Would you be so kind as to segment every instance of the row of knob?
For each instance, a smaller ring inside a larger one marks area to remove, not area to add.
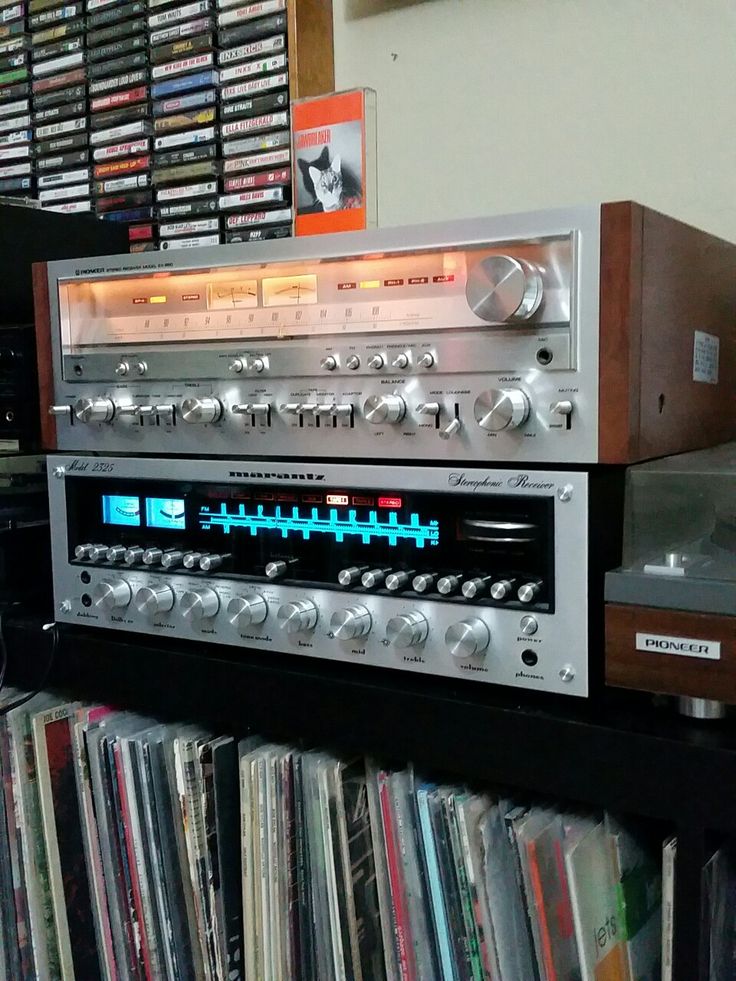
[[[394,571],[389,568],[371,568],[367,566],[354,566],[339,571],[337,583],[346,588],[360,585],[368,589],[383,587],[392,592],[397,592],[411,588],[415,593],[426,594],[435,591],[444,596],[451,596],[460,593],[467,599],[477,599],[487,595],[499,602],[515,597],[524,604],[532,603],[539,596],[542,586],[541,580],[520,581],[513,578],[495,578],[487,575],[467,578],[452,574],[441,576],[437,573],[429,572],[417,573],[413,570]]]
[[[193,551],[184,552],[177,549],[169,549],[163,550],[157,547],[149,547],[116,545],[108,547],[104,544],[83,544],[75,547],[74,554],[76,560],[97,563],[104,561],[114,564],[123,563],[129,566],[142,565],[153,567],[160,566],[165,569],[174,569],[180,567],[190,570],[198,569],[204,572],[213,572],[219,568],[231,557],[229,553],[222,554]]]
[[[171,612],[176,602],[174,590],[168,585],[147,586],[139,588],[134,597],[130,586],[124,579],[102,580],[94,589],[93,602],[99,608],[111,611],[127,608],[132,601],[139,612],[151,618]],[[491,637],[489,627],[479,618],[469,618],[449,627],[445,635],[445,641],[451,654],[456,657],[465,658],[484,653],[490,644]],[[409,611],[390,618],[386,626],[386,640],[395,647],[405,649],[423,644],[429,633],[429,621],[419,611]],[[362,606],[353,606],[333,613],[330,622],[330,635],[342,641],[358,640],[370,633],[373,623],[370,611]],[[308,633],[314,630],[320,616],[314,601],[304,599],[282,604],[277,611],[278,626],[288,634]],[[196,622],[211,620],[221,611],[221,601],[217,592],[207,586],[186,591],[180,597],[179,608],[184,618]],[[264,623],[269,613],[267,601],[258,594],[233,597],[228,603],[226,612],[231,625],[240,630]]]

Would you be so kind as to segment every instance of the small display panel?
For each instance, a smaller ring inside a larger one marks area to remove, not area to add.
[[[146,498],[146,523],[149,528],[163,530],[184,530],[186,526],[186,516],[185,503],[183,499],[160,498]]]
[[[102,522],[106,525],[137,527],[141,525],[141,515],[140,500],[138,496],[115,495],[102,495]]]

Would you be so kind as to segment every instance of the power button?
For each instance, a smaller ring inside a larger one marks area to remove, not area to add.
[[[538,631],[538,623],[535,617],[530,615],[522,617],[520,624],[520,629],[523,634],[527,636],[533,636]]]

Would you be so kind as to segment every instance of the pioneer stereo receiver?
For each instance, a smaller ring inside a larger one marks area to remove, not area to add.
[[[621,515],[614,481],[597,474],[566,471],[280,463],[258,460],[156,460],[143,458],[55,456],[48,458],[55,599],[59,621],[342,661],[582,696],[589,691],[589,636],[603,627],[588,620],[588,595],[602,604],[602,571],[617,561],[615,533]]]
[[[37,288],[38,334],[50,335],[55,391],[43,394],[48,448],[107,453],[422,460],[535,463],[623,463],[701,446],[736,436],[736,276],[736,247],[638,205],[623,203],[257,244],[51,263]]]

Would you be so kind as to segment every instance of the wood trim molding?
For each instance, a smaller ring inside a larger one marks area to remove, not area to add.
[[[56,425],[55,418],[49,415],[48,408],[54,401],[53,358],[52,354],[50,309],[47,264],[43,262],[33,263],[32,272],[34,304],[34,314],[39,391],[39,402],[41,445],[45,451],[54,451],[57,447]]]
[[[288,0],[288,50],[291,100],[312,96],[322,95],[334,91],[335,83],[334,60],[333,11],[332,0]]]

